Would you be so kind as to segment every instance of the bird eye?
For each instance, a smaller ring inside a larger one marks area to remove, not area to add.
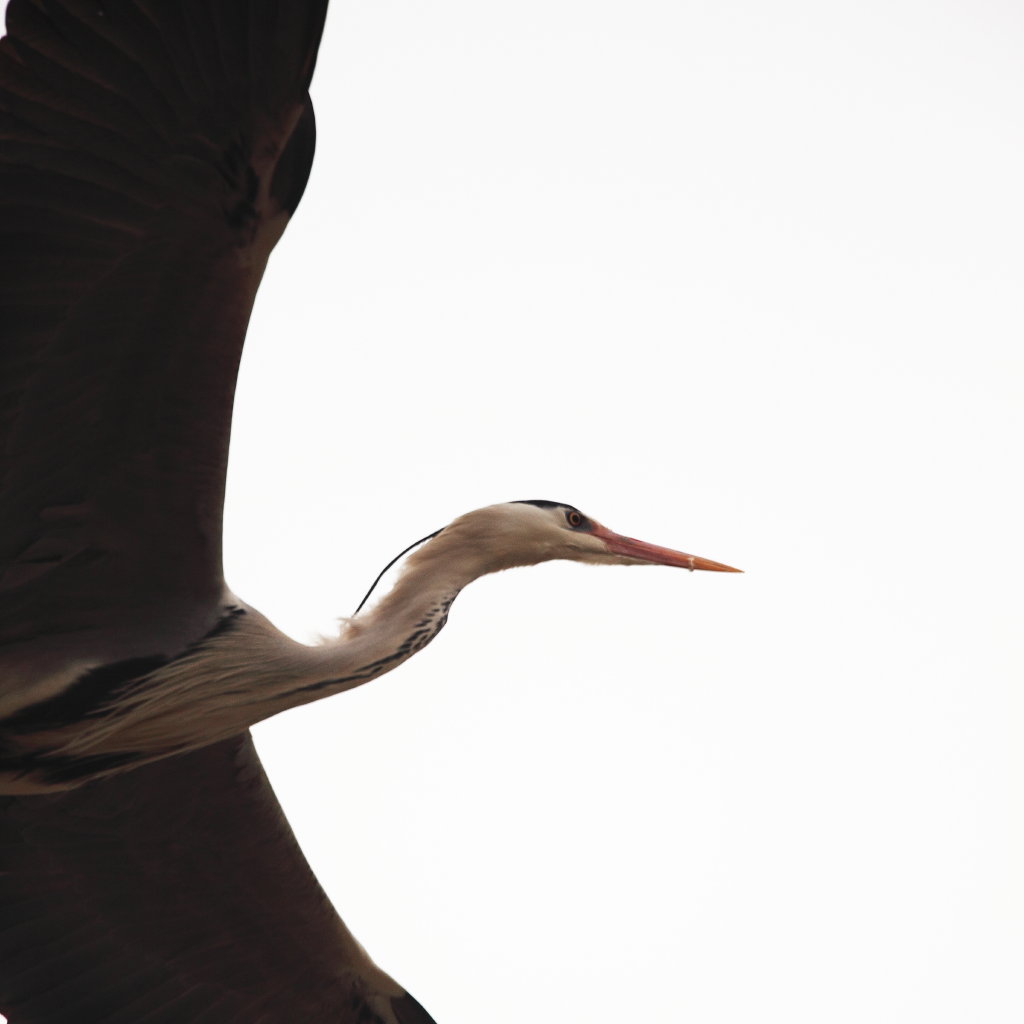
[[[584,519],[581,513],[574,509],[566,511],[566,520],[569,526],[573,528],[578,528],[583,524]]]

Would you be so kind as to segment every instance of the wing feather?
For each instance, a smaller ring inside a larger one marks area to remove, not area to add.
[[[222,599],[220,553],[221,510],[235,374],[248,318],[267,256],[301,197],[311,162],[315,133],[308,93],[327,0],[174,0],[12,0],[0,60],[0,714],[52,693],[57,676],[91,660],[106,663],[173,654],[212,626]],[[0,1009],[15,1024],[150,1024],[332,1021],[338,1024],[433,1024],[423,1008],[371,962],[341,922],[306,864],[247,734],[61,794],[0,798]]]
[[[54,660],[94,662],[161,653],[171,655],[213,626],[222,596],[221,515],[235,377],[249,316],[268,255],[301,197],[312,159],[314,127],[308,92],[327,3],[115,0],[13,0],[8,9],[8,35],[0,41],[0,681],[0,698],[14,690],[32,700],[33,679],[51,676]]]
[[[183,1021],[258,1022],[331,1021],[335,1024],[433,1024],[424,1010],[368,958],[340,920],[306,863],[247,735],[60,795],[0,799],[0,1010],[15,1024],[64,1024],[71,1021],[101,1020],[108,1024],[179,1024]]]

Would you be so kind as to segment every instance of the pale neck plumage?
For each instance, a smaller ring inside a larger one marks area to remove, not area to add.
[[[19,741],[38,769],[22,775],[26,792],[60,788],[218,741],[289,708],[358,686],[390,671],[424,647],[444,626],[451,603],[465,585],[484,574],[557,556],[559,551],[542,536],[525,545],[521,542],[523,508],[493,506],[459,518],[410,555],[393,588],[375,606],[344,623],[337,637],[312,647],[292,641],[260,613],[227,597],[224,616],[218,626],[184,653],[146,675],[126,682],[113,701],[100,701],[90,712],[64,724],[47,721],[41,730],[20,733]]]
[[[62,757],[83,757],[123,752],[140,755],[133,763],[187,750],[237,733],[281,711],[360,685],[388,672],[422,649],[444,626],[451,603],[465,584],[488,569],[476,563],[454,568],[451,539],[441,534],[411,556],[393,588],[374,606],[343,624],[338,636],[312,647],[292,641],[254,608],[238,607],[219,629],[182,656],[155,671],[105,713],[71,730],[58,748]]]

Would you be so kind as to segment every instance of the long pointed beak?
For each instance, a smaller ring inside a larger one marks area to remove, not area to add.
[[[615,533],[602,526],[595,524],[592,533],[604,542],[610,552],[639,560],[647,563],[685,568],[691,571],[698,570],[725,572],[741,572],[744,571],[709,559],[654,545]]]

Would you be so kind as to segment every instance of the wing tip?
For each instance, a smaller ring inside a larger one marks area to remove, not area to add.
[[[392,998],[391,1005],[395,1018],[396,1024],[436,1024],[435,1020],[413,996],[406,992],[403,996]]]

